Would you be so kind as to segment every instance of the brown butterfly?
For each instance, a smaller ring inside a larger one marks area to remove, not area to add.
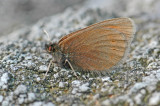
[[[134,37],[135,29],[134,22],[129,18],[116,18],[114,19],[106,20],[89,26],[85,28],[69,34],[66,36],[62,37],[58,43],[54,43],[46,44],[45,47],[48,52],[52,54],[54,58],[54,62],[56,62],[62,67],[68,67],[72,69],[73,70],[80,70],[92,72],[96,71],[97,72],[101,72],[106,71],[117,65],[123,61],[127,55],[129,47],[133,37]]]

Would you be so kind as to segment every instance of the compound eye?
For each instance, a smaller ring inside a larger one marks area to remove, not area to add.
[[[55,45],[49,45],[48,50],[50,52],[55,52]]]
[[[48,51],[51,52],[52,50],[52,46],[49,46]]]
[[[56,44],[45,44],[45,50],[47,50],[47,52],[51,53],[56,51]]]

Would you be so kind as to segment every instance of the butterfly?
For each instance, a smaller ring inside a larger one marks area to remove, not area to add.
[[[111,69],[119,64],[124,61],[127,56],[128,51],[133,38],[135,33],[135,26],[133,21],[129,18],[114,18],[112,19],[106,20],[89,26],[85,28],[69,34],[63,37],[56,43],[50,43],[45,45],[45,48],[49,53],[53,55],[54,61],[56,63],[61,67],[70,68],[73,70],[79,70],[92,72],[97,71],[95,72],[100,72],[107,71]]]

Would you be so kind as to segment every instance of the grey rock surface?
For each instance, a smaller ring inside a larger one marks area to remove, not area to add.
[[[57,13],[62,12],[68,7],[77,7],[82,4],[84,0],[1,0],[0,3],[0,36],[3,35],[5,35],[11,32],[16,29],[18,29],[22,27],[30,25],[34,23],[38,20],[44,17],[50,16]]]
[[[100,0],[99,2],[95,0],[88,0],[79,10],[75,10],[72,8],[68,8],[62,13],[39,20],[35,25],[17,30],[7,36],[0,37],[0,105],[4,106],[9,105],[26,105],[35,106],[39,105],[43,106],[66,105],[132,105],[160,105],[160,55],[160,23],[159,16],[160,10],[158,6],[160,2],[156,0],[134,0],[131,1],[123,0],[118,1],[114,0]],[[86,73],[75,71],[79,78],[75,76],[73,71],[65,69],[52,65],[48,74],[45,80],[43,80],[49,61],[53,58],[49,54],[45,52],[43,46],[45,42],[49,42],[47,37],[43,31],[45,29],[50,35],[50,40],[54,42],[58,41],[63,36],[79,29],[105,19],[115,18],[117,17],[130,17],[135,21],[136,29],[136,34],[131,46],[131,51],[127,60],[122,66],[109,74],[100,76],[101,75],[93,75],[89,73]]]

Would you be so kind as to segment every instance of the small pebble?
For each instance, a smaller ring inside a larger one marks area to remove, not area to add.
[[[32,102],[33,101],[37,98],[36,97],[34,93],[28,93],[28,101]]]
[[[79,86],[79,92],[86,92],[91,88],[87,87],[89,86],[89,83],[84,83],[86,84],[81,84],[83,85]]]
[[[24,85],[18,85],[18,86],[14,92],[17,96],[18,95],[21,93],[26,93],[27,91],[27,87]]]
[[[48,66],[44,65],[42,65],[39,67],[39,71],[47,71],[48,70]]]
[[[1,96],[0,94],[0,104],[2,102],[3,98],[2,94]]]
[[[149,100],[149,105],[154,106],[159,104],[160,100],[160,92],[155,92],[155,94],[154,92]]]

